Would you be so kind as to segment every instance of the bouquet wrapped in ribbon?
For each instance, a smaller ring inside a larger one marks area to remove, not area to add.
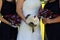
[[[26,21],[27,24],[32,28],[32,32],[34,32],[34,28],[39,25],[39,18],[37,16],[29,15],[25,18],[27,18]]]
[[[4,17],[8,19],[11,23],[13,25],[20,26],[21,19],[18,15],[14,14],[9,14],[11,15],[5,15]]]

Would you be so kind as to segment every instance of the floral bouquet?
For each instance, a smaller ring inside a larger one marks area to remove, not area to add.
[[[11,15],[5,15],[5,16],[11,23],[11,25],[20,26],[21,19],[18,15],[14,14],[9,14]]]
[[[34,32],[34,27],[38,26],[39,24],[39,18],[37,16],[29,15],[28,14],[26,21],[27,24],[31,27],[32,27],[32,32]]]
[[[40,14],[41,17],[44,18],[52,18],[53,13],[52,15],[53,12],[50,11],[52,10],[44,9]]]

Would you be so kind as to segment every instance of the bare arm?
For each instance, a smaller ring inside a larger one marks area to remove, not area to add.
[[[17,0],[16,5],[16,9],[17,13],[22,19],[23,20],[25,21],[25,18],[23,14],[22,9],[24,1],[25,0]]]
[[[6,24],[11,25],[9,24],[11,23],[6,20],[0,15],[0,21],[4,22]],[[0,10],[1,12],[2,4],[2,0],[0,0]],[[1,13],[0,12],[0,14],[1,14]]]
[[[6,24],[10,25],[11,23],[6,20],[1,16],[0,15],[0,20]]]
[[[55,23],[60,22],[60,16],[56,17],[56,18],[51,20],[52,23]]]
[[[59,23],[60,21],[60,16],[56,17],[55,19],[51,19],[45,18],[43,21],[44,25],[45,24],[49,23],[47,24],[55,23]]]
[[[0,0],[0,12],[1,10],[2,4],[2,0]]]

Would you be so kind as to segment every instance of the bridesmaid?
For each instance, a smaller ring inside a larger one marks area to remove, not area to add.
[[[0,15],[0,20],[2,21],[0,25],[0,40],[16,40],[17,34],[17,28],[15,28],[9,25],[11,24],[8,19],[9,18],[5,18],[5,15],[16,14],[16,1],[14,0],[0,0],[0,14],[4,15],[3,16],[2,18]]]

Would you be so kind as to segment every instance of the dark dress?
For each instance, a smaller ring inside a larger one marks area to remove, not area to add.
[[[45,27],[45,31],[47,35],[48,40],[60,40],[60,22],[58,23],[46,24]],[[56,12],[59,16],[60,15],[60,11],[59,4],[59,0],[57,0],[55,1],[50,3],[48,2],[45,6],[45,10],[46,8],[52,11],[54,15]]]
[[[0,28],[0,40],[16,40],[17,34],[17,28],[14,28],[2,22],[1,21]],[[15,0],[14,0],[11,2],[5,1],[7,0],[1,0],[3,1],[2,5],[3,3],[1,13],[3,16],[13,14],[17,13],[16,12],[16,7]],[[8,18],[3,17],[5,18],[5,19],[9,21]]]

